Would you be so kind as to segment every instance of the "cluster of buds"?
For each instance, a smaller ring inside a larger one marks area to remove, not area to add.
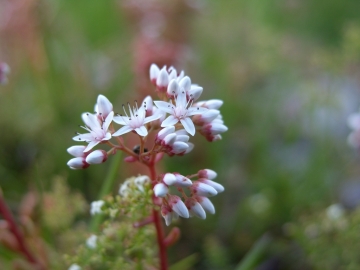
[[[161,213],[165,221],[166,225],[170,225],[172,221],[177,219],[180,216],[184,218],[188,218],[194,216],[204,219],[206,218],[206,211],[212,214],[216,212],[213,204],[208,198],[216,195],[224,190],[224,187],[220,184],[212,180],[216,178],[217,174],[213,170],[207,169],[203,169],[192,175],[188,176],[184,176],[177,173],[168,173],[159,176],[153,189],[156,197],[161,198]],[[180,196],[174,195],[170,193],[170,189],[172,186],[176,188]],[[199,179],[192,181],[189,179],[195,177]]]
[[[74,157],[68,162],[68,166],[73,169],[83,169],[88,167],[92,164],[99,164],[105,162],[109,156],[121,151],[126,152],[125,162],[140,162],[150,167],[159,161],[166,154],[170,156],[181,156],[187,154],[193,150],[194,144],[190,142],[190,135],[194,136],[197,132],[211,142],[221,139],[221,134],[227,130],[219,110],[223,103],[221,100],[214,99],[206,101],[198,101],[204,89],[196,84],[192,84],[191,80],[182,70],[179,74],[175,68],[159,67],[152,63],[150,70],[150,80],[156,87],[156,93],[160,99],[154,100],[149,95],[140,103],[123,105],[121,113],[114,112],[113,104],[103,95],[99,95],[95,107],[95,113],[83,112],[82,117],[85,125],[81,127],[87,132],[82,134],[78,133],[72,140],[88,143],[85,145],[76,145],[68,148],[68,152]],[[216,176],[216,172],[209,170],[201,170],[196,174],[186,177],[176,173],[168,173],[149,180],[153,187],[155,196],[161,198],[154,201],[161,201],[161,211],[168,225],[177,216],[188,217],[192,215],[202,218],[206,217],[205,210],[211,213],[215,212],[214,208],[208,197],[213,196],[224,190],[223,186],[212,181]],[[123,136],[128,133],[137,134],[140,144],[130,147],[125,144]],[[169,194],[169,186],[176,186],[181,194],[183,200],[178,196]],[[110,150],[93,150],[94,147],[101,144],[110,146]],[[126,193],[128,183],[124,183],[120,191],[121,196]],[[155,133],[156,136],[148,137],[149,133]],[[198,177],[197,181],[190,181],[194,177]],[[115,125],[120,125],[119,129]],[[140,183],[139,187],[145,183]]]

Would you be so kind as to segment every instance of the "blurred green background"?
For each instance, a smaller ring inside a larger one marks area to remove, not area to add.
[[[349,114],[357,111],[360,104],[359,76],[360,72],[360,2],[355,0],[335,1],[288,0],[218,1],[185,2],[193,8],[184,21],[173,21],[175,40],[177,33],[186,32],[186,52],[175,68],[184,69],[194,82],[204,87],[202,99],[218,98],[225,101],[221,111],[229,130],[220,142],[208,143],[200,136],[194,138],[195,148],[190,155],[166,159],[166,170],[192,173],[202,168],[210,168],[218,172],[217,181],[225,186],[225,192],[212,199],[216,206],[216,215],[208,217],[205,221],[193,218],[179,222],[182,233],[181,241],[170,249],[170,261],[174,263],[192,254],[197,254],[193,269],[234,269],[247,259],[254,260],[247,269],[360,269],[360,260],[358,255],[360,234],[359,214],[356,209],[360,199],[360,155],[346,144],[349,131],[345,122]],[[138,56],[135,41],[139,31],[126,5],[128,1],[53,1],[28,0],[29,12],[18,9],[10,13],[11,0],[0,2],[0,61],[6,61],[12,69],[8,84],[0,87],[0,184],[9,203],[15,211],[22,196],[31,188],[41,193],[49,191],[56,176],[65,178],[72,191],[80,191],[89,203],[96,199],[110,162],[81,171],[71,171],[66,164],[71,157],[65,150],[75,143],[71,139],[81,123],[80,113],[93,110],[98,93],[107,96],[119,112],[122,103],[136,98],[140,100],[145,96],[136,92],[139,79],[134,60]],[[335,225],[325,209],[336,202],[346,209],[343,219],[345,226]],[[123,179],[135,172],[124,167],[113,189],[115,193]],[[265,234],[269,237],[257,255],[253,245]],[[54,245],[51,230],[42,224],[48,242]],[[147,4],[155,1],[136,1],[146,9]],[[12,22],[18,13],[23,20]],[[315,234],[307,233],[315,226]],[[83,215],[82,219],[89,220],[89,215]]]

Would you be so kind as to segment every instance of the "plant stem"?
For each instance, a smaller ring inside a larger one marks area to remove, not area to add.
[[[164,241],[164,233],[162,225],[160,216],[159,211],[158,211],[154,209],[152,210],[153,220],[155,225],[157,236],[157,240],[159,249],[160,269],[163,270],[168,270],[166,249]],[[150,170],[150,177],[152,181],[156,179],[156,174],[155,165],[152,161],[149,166],[148,166]],[[153,194],[153,198],[155,198],[154,196]]]
[[[120,167],[121,162],[121,157],[122,157],[121,153],[117,153],[114,157],[110,166],[110,168],[106,177],[105,181],[104,181],[98,196],[98,199],[102,199],[104,196],[110,192],[114,184],[115,178],[116,180],[117,173]],[[91,231],[96,232],[102,219],[102,215],[97,214],[93,217],[91,221],[90,226]]]
[[[0,191],[0,212],[5,220],[8,222],[10,230],[15,237],[18,243],[20,251],[26,258],[30,263],[37,265],[40,269],[44,269],[44,268],[36,259],[31,253],[27,247],[23,236],[17,225],[13,216],[4,199],[1,190]]]

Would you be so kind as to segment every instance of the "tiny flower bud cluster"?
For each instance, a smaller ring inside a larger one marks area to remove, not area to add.
[[[184,218],[188,218],[194,216],[204,219],[206,218],[206,212],[213,214],[216,212],[214,206],[208,198],[216,195],[219,193],[224,191],[224,187],[220,184],[212,180],[217,176],[216,172],[208,169],[204,169],[193,175],[190,177],[197,177],[198,179],[192,182],[189,178],[178,173],[167,173],[159,177],[153,189],[155,196],[162,199],[161,204],[161,213],[165,221],[166,225],[170,225],[172,221],[177,219],[180,216]],[[170,193],[171,186],[176,187],[181,196],[174,195]]]

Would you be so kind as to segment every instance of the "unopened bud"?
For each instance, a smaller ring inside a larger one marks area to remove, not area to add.
[[[108,157],[107,152],[103,150],[96,150],[92,152],[86,157],[86,162],[89,164],[100,164],[106,161]]]

